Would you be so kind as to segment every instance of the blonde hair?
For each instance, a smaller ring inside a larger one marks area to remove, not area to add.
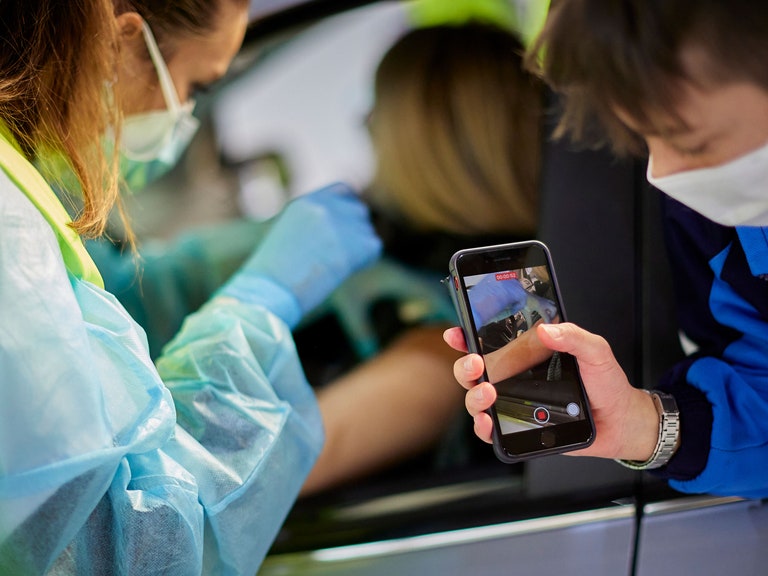
[[[79,182],[83,203],[82,211],[71,225],[77,232],[87,237],[95,237],[103,233],[110,211],[118,200],[118,158],[106,156],[101,145],[101,137],[107,127],[119,130],[118,103],[105,97],[106,86],[116,77],[117,33],[112,0],[85,0],[24,2],[3,0],[0,4],[0,120],[6,124],[30,161],[38,154],[61,153]]]
[[[376,73],[375,104],[369,121],[378,164],[371,192],[371,200],[382,208],[396,211],[417,229],[469,234],[511,233],[532,234],[537,225],[537,203],[541,148],[542,87],[537,79],[522,69],[523,46],[511,33],[485,23],[415,29],[404,36],[383,56]]]

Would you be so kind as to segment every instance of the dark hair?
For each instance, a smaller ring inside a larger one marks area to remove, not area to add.
[[[576,139],[599,145],[607,140],[619,152],[644,150],[643,141],[619,121],[615,113],[617,107],[641,125],[650,124],[650,114],[659,111],[674,115],[680,82],[687,81],[706,87],[720,82],[749,81],[768,89],[768,3],[750,0],[553,0],[545,27],[527,56],[527,66],[539,72],[548,83],[565,97],[563,117],[557,135],[570,134]],[[694,70],[685,67],[682,59],[683,51],[689,48],[699,50],[704,57],[702,69]],[[598,133],[590,132],[590,125],[601,129]]]
[[[137,12],[149,25],[158,43],[162,47],[166,36],[177,36],[185,34],[201,35],[216,27],[220,6],[225,2],[231,2],[240,5],[248,4],[248,0],[115,0],[115,10],[117,14],[132,11]],[[163,55],[168,58],[168,53]]]

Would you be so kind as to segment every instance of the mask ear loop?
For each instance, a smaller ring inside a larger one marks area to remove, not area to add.
[[[177,115],[182,107],[176,89],[164,60],[154,37],[148,24],[142,18],[142,29],[146,45],[150,54],[150,57],[156,69],[163,94],[170,111]]]

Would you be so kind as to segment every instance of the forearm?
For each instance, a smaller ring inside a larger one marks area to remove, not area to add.
[[[390,464],[421,452],[433,443],[442,434],[454,415],[461,411],[462,401],[461,388],[455,384],[451,367],[459,354],[442,343],[443,326],[414,328],[373,359],[318,392],[318,401],[325,425],[327,440],[317,464],[312,470],[301,492],[306,495],[378,470]]]
[[[145,329],[152,357],[157,357],[163,346],[178,332],[185,317],[202,306],[221,285],[232,275],[251,253],[268,229],[269,224],[243,219],[217,225],[191,230],[172,241],[150,241],[142,245],[138,256],[105,240],[87,241],[86,246],[104,279],[106,289],[115,295],[136,321]]]

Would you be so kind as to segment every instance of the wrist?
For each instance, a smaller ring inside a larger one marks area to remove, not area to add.
[[[626,458],[616,459],[619,463],[629,468],[641,470],[658,468],[667,464],[677,450],[680,441],[679,414],[674,397],[662,392],[642,390],[647,399],[641,403],[643,415],[641,428],[643,432],[639,435],[633,450],[628,450]],[[648,412],[648,400],[650,400],[655,416]]]
[[[633,398],[627,418],[628,424],[625,428],[625,440],[619,458],[631,460],[645,461],[651,456],[657,444],[660,418],[651,396],[646,390],[636,388],[633,392]]]
[[[294,295],[287,289],[272,279],[265,276],[257,276],[237,274],[219,290],[216,295],[233,298],[244,304],[262,306],[280,318],[292,329],[296,327],[301,319],[303,314],[299,303]]]

